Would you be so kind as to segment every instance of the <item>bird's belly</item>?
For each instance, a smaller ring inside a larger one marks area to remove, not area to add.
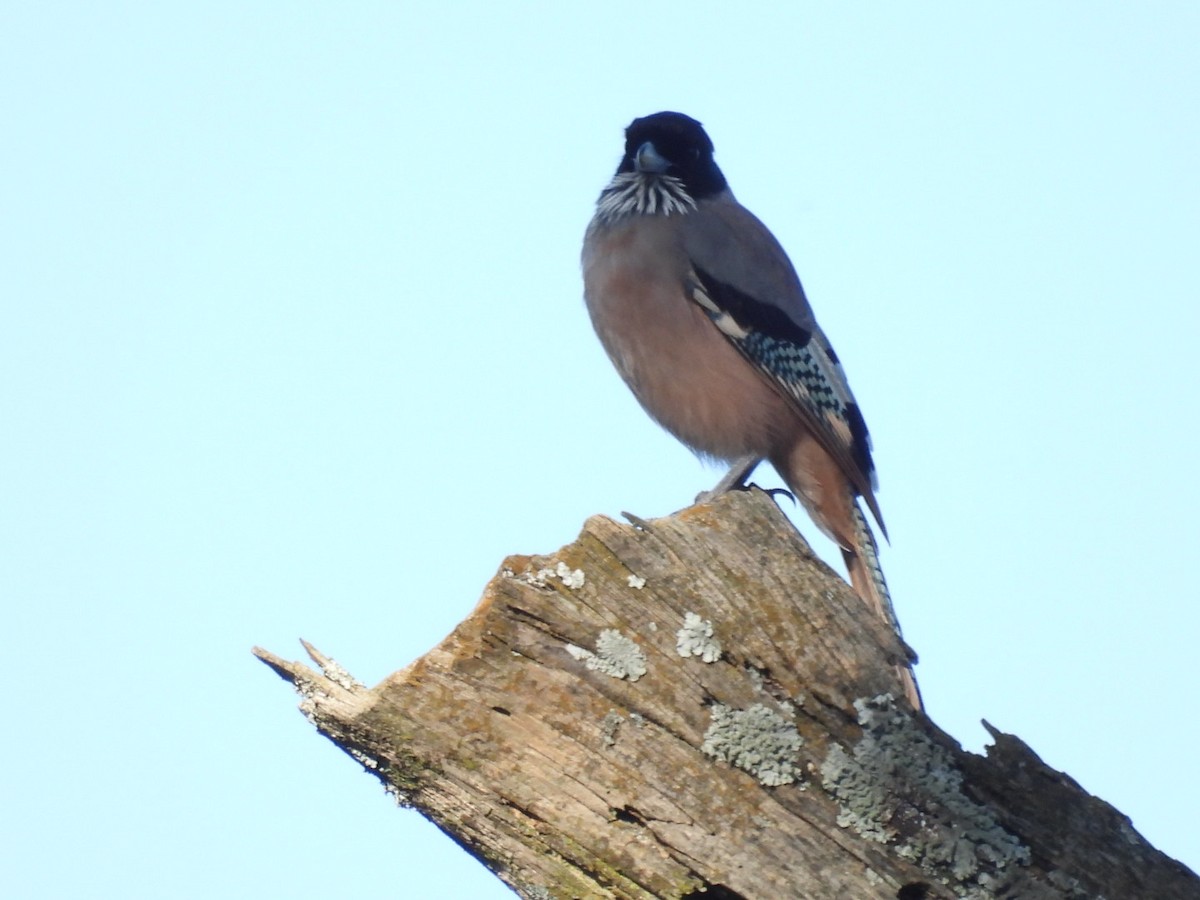
[[[730,460],[750,454],[769,456],[793,432],[795,417],[784,400],[718,330],[702,309],[685,295],[686,257],[674,258],[670,247],[655,246],[642,228],[636,237],[620,232],[594,240],[584,258],[585,299],[597,333],[619,372],[650,416],[693,450],[715,458]]]

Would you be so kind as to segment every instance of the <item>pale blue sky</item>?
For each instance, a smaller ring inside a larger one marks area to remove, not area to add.
[[[830,4],[247,4],[11,3],[0,9],[0,587],[11,692],[0,758],[0,894],[9,897],[505,898],[510,893],[414,812],[395,810],[375,781],[307,726],[286,686],[248,654],[253,643],[296,657],[302,635],[371,684],[435,645],[471,608],[507,553],[553,552],[594,512],[665,515],[717,477],[644,417],[598,348],[582,305],[577,250],[596,195],[619,159],[623,127],[636,116],[671,107],[703,120],[733,188],[787,246],[869,418],[892,542],[883,557],[931,716],[969,748],[982,748],[984,716],[1124,812],[1162,850],[1200,868],[1194,755],[1198,607],[1195,467],[1200,220],[1200,8],[1191,3]]]

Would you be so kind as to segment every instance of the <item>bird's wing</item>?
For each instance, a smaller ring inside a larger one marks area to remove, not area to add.
[[[832,457],[867,503],[886,537],[886,531],[874,494],[874,469],[867,427],[834,350],[816,322],[800,282],[784,250],[766,227],[751,213],[729,197],[702,204],[700,208],[682,217],[683,245],[693,270],[687,288],[689,297],[701,306],[724,335],[790,402],[808,428]]]

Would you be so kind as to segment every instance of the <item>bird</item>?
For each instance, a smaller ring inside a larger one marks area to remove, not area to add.
[[[876,496],[877,484],[869,432],[835,351],[815,317],[795,269],[783,247],[763,223],[736,200],[714,156],[714,145],[700,122],[680,112],[665,111],[635,119],[626,129],[623,155],[614,175],[601,192],[585,235],[581,257],[585,303],[597,335],[618,372],[650,417],[701,457],[730,464],[712,494],[743,486],[761,460],[768,460],[820,530],[839,546],[853,589],[899,637],[900,632],[871,525],[858,502],[860,497],[886,539],[887,533]],[[916,710],[922,707],[911,667],[916,657],[910,654],[898,667],[907,699]]]

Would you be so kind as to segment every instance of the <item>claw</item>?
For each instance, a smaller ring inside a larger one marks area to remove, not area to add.
[[[777,495],[783,495],[787,497],[795,504],[797,503],[797,499],[794,493],[784,488],[776,488],[772,489],[766,489],[763,491],[773,498]]]

